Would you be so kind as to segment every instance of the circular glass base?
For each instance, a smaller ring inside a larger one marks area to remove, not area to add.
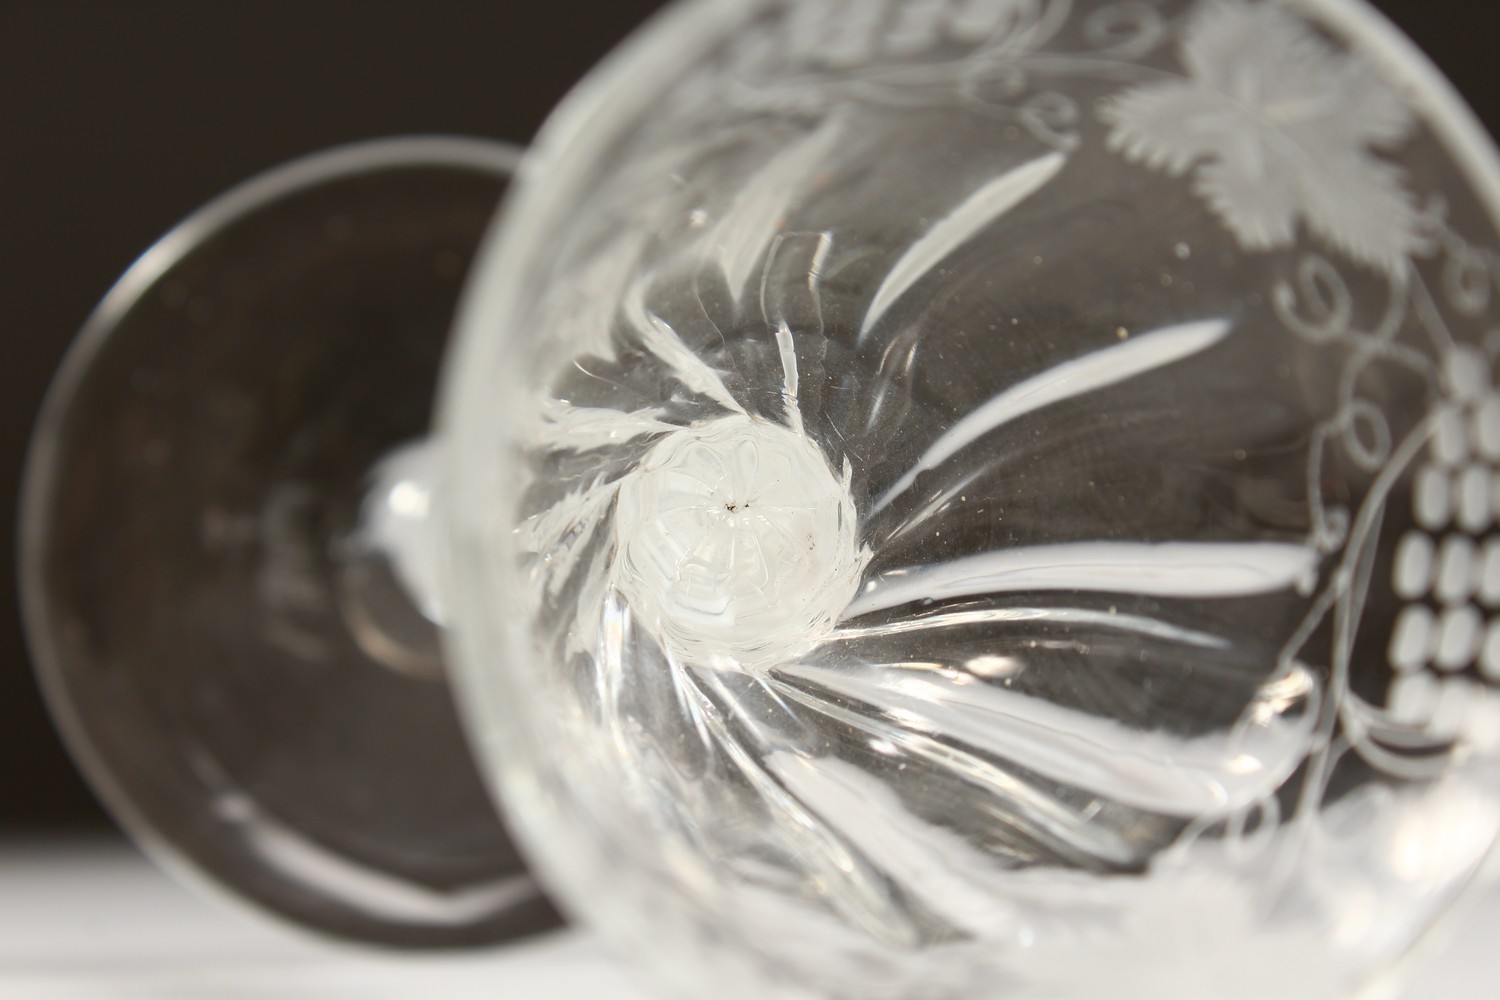
[[[437,630],[401,590],[399,574],[362,535],[373,473],[388,454],[426,435],[437,369],[464,274],[516,161],[513,149],[476,140],[418,139],[370,143],[304,159],[252,181],[199,211],[143,256],[97,309],[61,370],[41,416],[28,470],[22,528],[27,620],[44,689],[72,750],[117,817],[160,857],[274,913],[318,932],[390,946],[476,946],[553,926],[558,917],[526,874],[470,760],[437,660]]]

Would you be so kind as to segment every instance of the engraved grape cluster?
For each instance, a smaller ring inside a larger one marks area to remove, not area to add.
[[[949,43],[970,46],[996,42],[1037,19],[1041,11],[1036,0],[908,0],[899,4],[874,0],[825,0],[798,4],[790,9],[785,19],[787,50],[793,57],[809,65],[843,69],[867,65],[883,58],[917,56]]]
[[[1431,417],[1429,443],[1411,478],[1413,525],[1398,539],[1390,584],[1403,603],[1392,628],[1388,659],[1397,674],[1387,693],[1387,710],[1394,720],[1448,740],[1460,734],[1480,679],[1500,683],[1500,535],[1494,528],[1500,517],[1500,390],[1495,387],[1487,357],[1472,347],[1454,347],[1444,365],[1447,396]]]

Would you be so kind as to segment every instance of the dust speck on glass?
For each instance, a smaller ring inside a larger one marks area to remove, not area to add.
[[[1478,870],[1500,830],[1500,417],[1494,220],[1429,109],[1370,52],[1345,4],[1248,0],[806,0],[758,4],[617,137],[548,237],[506,361],[537,390],[530,425],[494,428],[525,468],[510,561],[496,560],[526,626],[528,656],[476,685],[479,717],[500,728],[531,714],[498,767],[545,875],[612,939],[682,994],[760,997],[1351,997],[1407,950]]]

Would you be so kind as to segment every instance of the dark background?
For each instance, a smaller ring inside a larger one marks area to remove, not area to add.
[[[0,0],[0,478],[0,833],[95,828],[107,822],[67,760],[41,707],[20,632],[13,575],[15,494],[26,438],[50,374],[94,303],[139,253],[186,213],[242,179],[295,156],[352,140],[405,133],[455,133],[525,141],[564,92],[623,35],[663,4],[655,0]],[[1443,68],[1493,132],[1500,131],[1500,66],[1488,3],[1381,0],[1378,4]]]

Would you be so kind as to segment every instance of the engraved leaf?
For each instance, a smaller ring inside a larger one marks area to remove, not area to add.
[[[1248,161],[1218,160],[1204,164],[1197,173],[1194,188],[1230,229],[1246,249],[1254,251],[1289,247],[1296,241],[1296,225],[1300,209],[1297,186],[1289,174],[1249,168]]]
[[[1110,129],[1109,146],[1135,161],[1177,176],[1195,169],[1194,189],[1248,251],[1284,248],[1295,243],[1299,224],[1358,262],[1389,273],[1399,270],[1410,255],[1423,251],[1418,213],[1398,167],[1375,154],[1396,146],[1410,134],[1415,119],[1396,92],[1356,55],[1337,51],[1296,16],[1276,6],[1233,0],[1211,0],[1200,5],[1184,34],[1179,55],[1189,79],[1140,86],[1123,93],[1103,109],[1101,116]]]
[[[1308,173],[1302,180],[1309,207],[1306,217],[1311,230],[1352,258],[1389,269],[1405,254],[1421,252],[1421,242],[1418,236],[1419,212],[1402,183],[1401,174],[1393,165],[1373,158],[1346,154],[1332,154],[1322,161],[1322,170]]]
[[[660,419],[662,411],[656,407],[628,412],[606,408],[580,407],[558,400],[546,400],[543,404],[545,418],[538,436],[540,446],[552,449],[579,452],[623,444],[639,437],[674,431],[677,427]]]
[[[874,295],[861,326],[859,337],[863,339],[891,307],[918,282],[961,246],[1035,194],[1052,180],[1067,162],[1063,154],[1054,152],[1020,165],[989,181],[937,222],[910,246],[892,268]]]
[[[529,518],[516,531],[521,549],[542,556],[536,570],[549,593],[555,595],[571,576],[581,555],[586,551],[604,514],[616,495],[618,484],[596,481],[588,487],[570,492],[550,508]]]
[[[940,465],[976,441],[1011,422],[1043,408],[1142,375],[1200,353],[1222,340],[1230,328],[1225,320],[1215,319],[1183,324],[1156,331],[1058,365],[1005,390],[964,416],[933,442],[915,464],[875,501],[873,510],[883,509],[914,484],[921,473]]]
[[[1188,82],[1170,81],[1136,88],[1115,99],[1105,110],[1105,120],[1114,126],[1108,140],[1109,147],[1135,161],[1176,176],[1184,174],[1198,161],[1216,155],[1230,138],[1237,123],[1232,102],[1215,91]]]
[[[693,392],[711,399],[727,410],[743,413],[744,409],[725,385],[720,375],[686,344],[672,327],[648,309],[645,303],[645,282],[637,280],[627,292],[623,306],[623,313],[643,347],[670,369],[676,380]]]
[[[856,670],[803,663],[778,667],[778,676],[806,682],[833,696],[878,708],[878,717],[904,718],[917,731],[943,732],[951,742],[976,749],[992,758],[1017,760],[1045,777],[1078,786],[1149,811],[1189,817],[1227,813],[1263,799],[1286,782],[1304,756],[1316,714],[1305,710],[1316,689],[1316,680],[1299,673],[1291,686],[1299,695],[1279,711],[1275,684],[1256,700],[1261,703],[1235,728],[1189,739],[1157,730],[1140,731],[1124,724],[997,686],[957,683],[939,673],[903,665],[860,665]]]
[[[1082,591],[1191,599],[1240,597],[1272,593],[1304,585],[1317,571],[1317,552],[1302,545],[1274,542],[1167,542],[1159,543],[1103,541],[1064,543],[981,552],[940,563],[894,569],[869,580],[843,613],[846,620],[911,604],[995,594],[1052,591]]]
[[[763,258],[776,235],[785,227],[787,215],[795,200],[804,194],[838,142],[842,131],[840,122],[834,119],[780,152],[753,175],[718,224],[710,241],[717,252],[718,260],[731,293],[738,302],[745,292],[756,265]]]

